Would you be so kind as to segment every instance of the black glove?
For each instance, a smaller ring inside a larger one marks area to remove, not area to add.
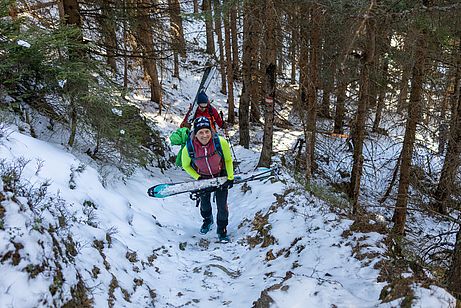
[[[233,187],[234,182],[233,178],[232,180],[227,179],[229,180],[225,180],[227,181],[221,185],[221,188],[224,189],[229,189]]]

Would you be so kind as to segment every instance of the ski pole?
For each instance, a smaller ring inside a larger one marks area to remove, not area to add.
[[[234,184],[238,184],[251,181],[265,179],[270,177],[273,176],[272,172],[277,173],[277,169],[271,170],[273,169],[251,176],[248,178],[246,178],[238,180],[235,181]]]
[[[227,128],[223,128],[224,134],[224,135],[230,146],[233,156],[234,160],[237,161],[237,158],[235,153],[234,148],[230,140],[229,134],[228,133]],[[220,116],[223,122],[223,126],[225,125],[224,118],[222,110],[220,112]],[[241,172],[239,168],[239,165],[237,165],[237,168],[238,172]]]
[[[235,153],[234,148],[231,142],[228,134],[227,129],[224,129],[226,139],[228,142],[230,146],[233,156],[234,156],[234,160],[237,161],[237,158]],[[237,169],[239,173],[241,172],[239,168],[239,165],[237,165]]]

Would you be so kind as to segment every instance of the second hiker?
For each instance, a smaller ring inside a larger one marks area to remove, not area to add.
[[[228,189],[232,187],[234,179],[233,166],[233,162],[229,144],[224,138],[219,136],[212,131],[212,127],[209,118],[201,116],[194,121],[194,128],[187,141],[186,146],[181,155],[182,166],[186,172],[196,180],[204,179],[208,179],[221,176],[227,176],[227,180],[216,192],[217,216],[217,231],[219,240],[225,242],[229,241],[227,233],[228,218],[229,214],[227,205]],[[203,235],[212,229],[213,219],[211,203],[211,192],[205,192],[200,198],[200,212],[203,219],[203,224],[200,231]]]
[[[216,132],[216,125],[221,128],[225,129],[225,123],[222,119],[218,112],[210,103],[208,97],[205,92],[201,91],[197,97],[197,101],[198,107],[193,118],[194,120],[200,117],[205,117],[209,119],[211,126],[212,130]],[[181,127],[191,127],[187,120],[191,111],[191,108],[187,113],[180,126]]]

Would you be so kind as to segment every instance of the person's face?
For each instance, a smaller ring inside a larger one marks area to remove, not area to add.
[[[206,109],[207,105],[207,103],[202,103],[200,104],[199,105],[200,109],[203,111]]]
[[[199,141],[202,145],[206,145],[210,140],[212,135],[211,132],[211,130],[207,128],[202,128],[204,129],[200,129],[196,134],[196,136]]]

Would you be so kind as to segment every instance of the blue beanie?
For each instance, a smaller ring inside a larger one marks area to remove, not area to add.
[[[205,92],[202,91],[198,94],[197,99],[197,103],[200,104],[208,103],[208,97],[205,93]]]
[[[206,117],[202,116],[197,118],[196,118],[194,122],[194,133],[196,133],[201,129],[206,128],[211,130],[211,125],[210,120]]]

